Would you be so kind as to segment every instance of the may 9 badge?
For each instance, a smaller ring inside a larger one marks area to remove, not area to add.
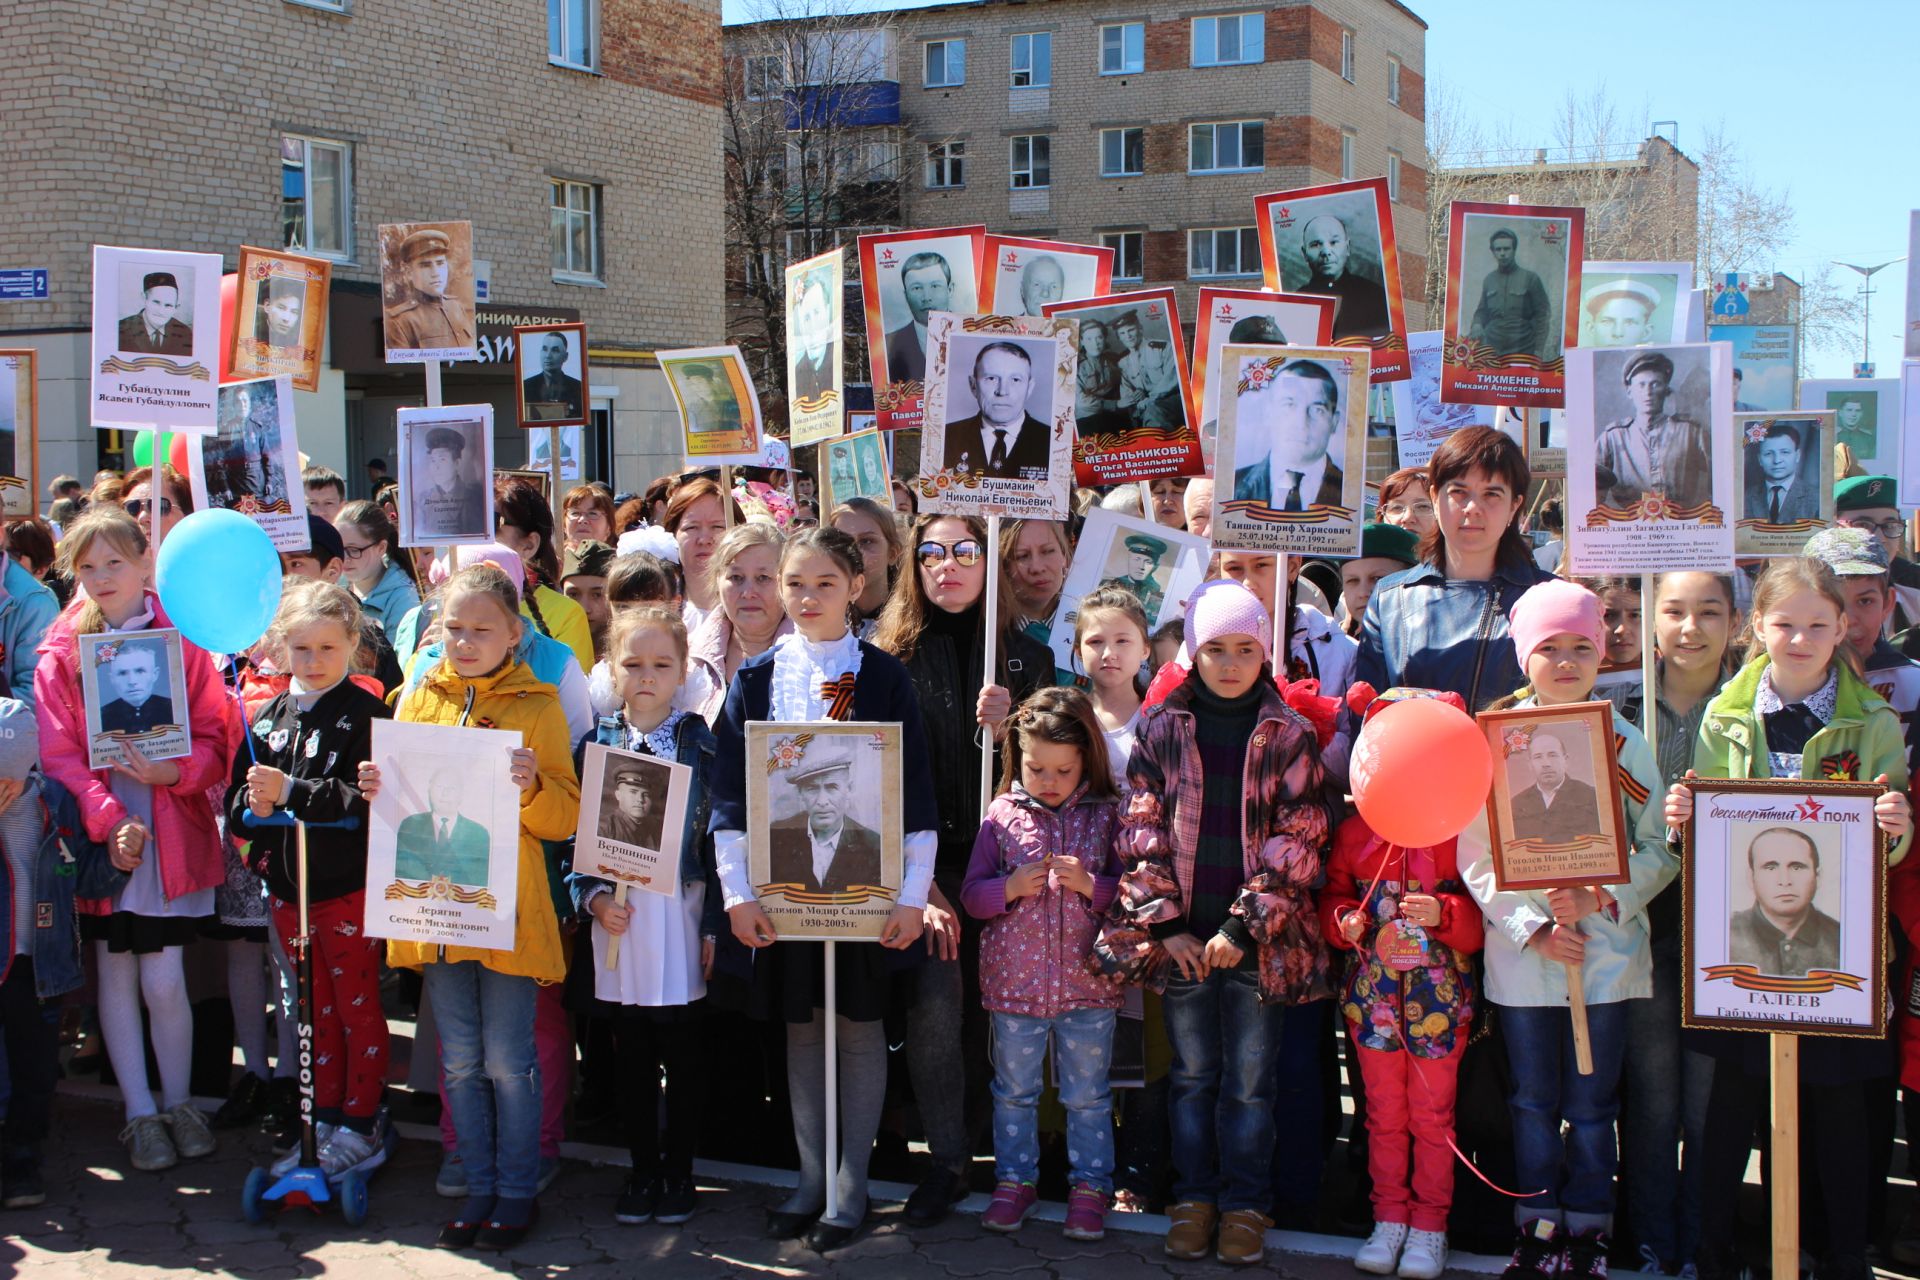
[[[1398,917],[1387,921],[1379,932],[1375,949],[1381,961],[1391,969],[1404,972],[1424,966],[1427,962],[1429,940],[1425,928]]]

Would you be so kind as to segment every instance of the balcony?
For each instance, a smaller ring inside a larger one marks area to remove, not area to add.
[[[901,123],[899,83],[892,81],[867,81],[837,85],[797,86],[785,93],[785,127],[789,130],[843,127],[896,126]]]

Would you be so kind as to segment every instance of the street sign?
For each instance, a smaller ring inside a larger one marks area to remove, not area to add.
[[[11,269],[0,269],[0,300],[46,300],[49,296],[49,268],[15,268]]]
[[[1872,379],[1875,375],[1875,367],[1873,363],[1854,362],[1853,371],[1853,377],[1857,379]]]
[[[473,263],[475,286],[475,303],[486,303],[490,301],[490,281],[492,265],[490,261],[476,259]]]
[[[1721,280],[1714,282],[1713,314],[1717,317],[1728,318],[1740,318],[1749,315],[1748,289],[1749,285],[1747,277],[1738,273],[1726,273]]]

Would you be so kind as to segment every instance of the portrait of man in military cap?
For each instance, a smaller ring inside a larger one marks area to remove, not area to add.
[[[471,226],[467,221],[384,225],[380,228],[383,306],[387,360],[396,361],[471,359],[476,335]]]
[[[1687,341],[1685,325],[1691,309],[1690,289],[1693,269],[1690,263],[1622,261],[1588,261],[1581,264],[1578,279],[1578,346],[1599,348],[1668,345]]]
[[[795,887],[806,893],[841,893],[856,885],[882,885],[882,848],[879,833],[857,821],[853,815],[856,794],[855,761],[852,745],[844,739],[822,735],[809,741],[799,762],[785,776],[798,812],[770,824],[768,883]]]
[[[492,425],[484,406],[460,406],[443,409],[401,410],[398,417],[401,450],[401,537],[404,545],[437,546],[492,541],[490,438]]]
[[[647,850],[660,850],[667,807],[668,773],[664,766],[622,755],[610,757],[605,770],[599,811],[598,834],[603,838]]]
[[[1583,296],[1582,345],[1602,347],[1640,346],[1653,338],[1652,318],[1659,305],[1659,296],[1651,287],[1632,280],[1611,280],[1587,289]]]
[[[1137,596],[1148,619],[1155,618],[1165,598],[1165,582],[1172,568],[1172,546],[1161,538],[1143,533],[1131,532],[1123,535],[1109,554],[1104,580],[1118,583]]]
[[[1701,349],[1681,348],[1672,353],[1654,349],[1618,353],[1620,360],[1595,355],[1596,422],[1602,422],[1595,443],[1596,497],[1603,505],[1627,508],[1653,494],[1680,508],[1692,508],[1712,499],[1711,419],[1705,399],[1705,358]],[[1610,390],[1606,372],[1617,367],[1619,393]],[[1687,363],[1687,378],[1676,378],[1676,354]],[[1618,412],[1624,398],[1625,413]]]
[[[140,276],[137,298],[122,301],[134,309],[119,321],[117,351],[134,354],[192,355],[193,331],[190,323],[180,317],[184,300],[191,300],[193,282],[190,274],[183,269],[147,272]]]

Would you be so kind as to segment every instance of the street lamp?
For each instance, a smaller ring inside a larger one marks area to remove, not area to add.
[[[1868,268],[1835,260],[1834,265],[1839,265],[1862,275],[1863,281],[1860,293],[1863,298],[1863,365],[1871,365],[1870,342],[1870,316],[1872,289],[1870,283],[1871,277],[1882,269],[1905,260],[1904,256]]]

